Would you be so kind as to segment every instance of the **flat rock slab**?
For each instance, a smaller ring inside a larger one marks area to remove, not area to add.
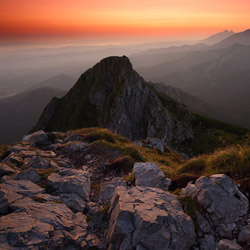
[[[52,247],[56,246],[60,246],[60,249],[64,247],[65,242],[70,241],[72,246],[74,245],[80,245],[86,234],[86,230],[87,224],[84,215],[80,216],[85,220],[79,220],[79,215],[75,215],[65,204],[60,204],[51,202],[43,203],[36,202],[28,198],[32,201],[24,203],[25,200],[18,202],[22,204],[22,210],[15,210],[17,211],[0,218],[0,249],[12,249],[24,247],[26,249],[58,249]],[[58,243],[57,233],[63,233],[64,237]],[[76,247],[71,249],[77,249]]]
[[[110,215],[110,222],[107,237],[108,242],[110,242],[109,248],[110,250],[121,249],[148,249],[152,250],[175,249],[182,250],[191,248],[195,241],[194,224],[190,217],[184,213],[181,205],[175,196],[170,193],[157,188],[135,187],[128,189],[124,187],[118,187],[111,201],[111,206],[109,211]]]
[[[57,173],[52,173],[48,178],[48,184],[53,188],[59,193],[75,193],[81,197],[84,201],[88,201],[90,190],[90,179],[89,172],[87,171],[71,169],[64,169],[62,170],[61,170]]]

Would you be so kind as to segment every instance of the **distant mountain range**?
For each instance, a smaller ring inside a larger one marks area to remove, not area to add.
[[[250,92],[249,82],[250,76],[250,29],[243,32],[234,34],[223,40],[211,46],[196,47],[198,45],[189,46],[189,51],[183,52],[183,46],[178,48],[168,48],[161,56],[157,65],[150,65],[147,67],[137,69],[140,74],[148,80],[158,82],[163,82],[167,85],[172,85],[206,102],[214,109],[223,114],[220,119],[230,122],[249,128],[250,128],[250,98],[249,100]],[[151,57],[154,62],[157,61],[157,54],[145,55],[149,62]],[[162,59],[164,56],[169,59],[162,63]],[[135,62],[139,59],[133,58]],[[142,54],[140,57],[143,58]]]
[[[16,95],[11,97],[0,100],[0,144],[5,144],[14,142],[20,140],[24,134],[27,134],[30,128],[34,125],[45,106],[54,96],[60,97],[64,95],[67,91],[57,89],[49,88],[38,88],[40,89],[28,90]]]
[[[70,76],[66,75],[59,75],[50,78],[32,87],[32,89],[39,88],[49,87],[52,88],[65,90],[69,90],[74,84],[76,80],[76,79]]]
[[[231,30],[232,31],[225,30],[225,31],[217,33],[217,34],[212,35],[207,38],[200,41],[200,43],[204,43],[208,45],[212,45],[217,43],[233,35],[234,34],[236,34]]]

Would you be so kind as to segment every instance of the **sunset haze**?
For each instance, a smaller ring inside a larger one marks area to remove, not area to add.
[[[166,38],[170,37],[179,38],[201,38],[213,33],[226,29],[232,29],[237,32],[248,28],[249,22],[250,2],[245,0],[236,1],[230,0],[213,0],[209,1],[191,0],[179,0],[175,1],[165,0],[157,0],[159,1],[147,0],[128,1],[112,0],[103,1],[97,0],[90,1],[82,0],[55,0],[51,1],[47,0],[1,0],[0,16],[1,22],[0,26],[1,36],[2,40],[28,39],[35,38],[57,38],[70,36],[74,37],[93,38],[130,38],[143,37]]]

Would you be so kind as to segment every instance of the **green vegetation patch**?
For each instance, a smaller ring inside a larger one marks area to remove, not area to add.
[[[183,210],[190,216],[194,223],[196,232],[198,231],[199,227],[197,220],[196,211],[197,211],[201,212],[203,208],[202,207],[198,202],[197,199],[193,198],[190,196],[179,196],[178,198],[183,207]]]

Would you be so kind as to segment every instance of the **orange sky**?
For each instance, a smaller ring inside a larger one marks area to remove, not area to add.
[[[103,37],[179,37],[205,36],[226,29],[233,29],[235,32],[250,28],[250,0],[139,0],[0,0],[0,34],[2,38],[7,37],[14,39],[22,37],[48,37],[53,36],[57,37],[64,36]]]

